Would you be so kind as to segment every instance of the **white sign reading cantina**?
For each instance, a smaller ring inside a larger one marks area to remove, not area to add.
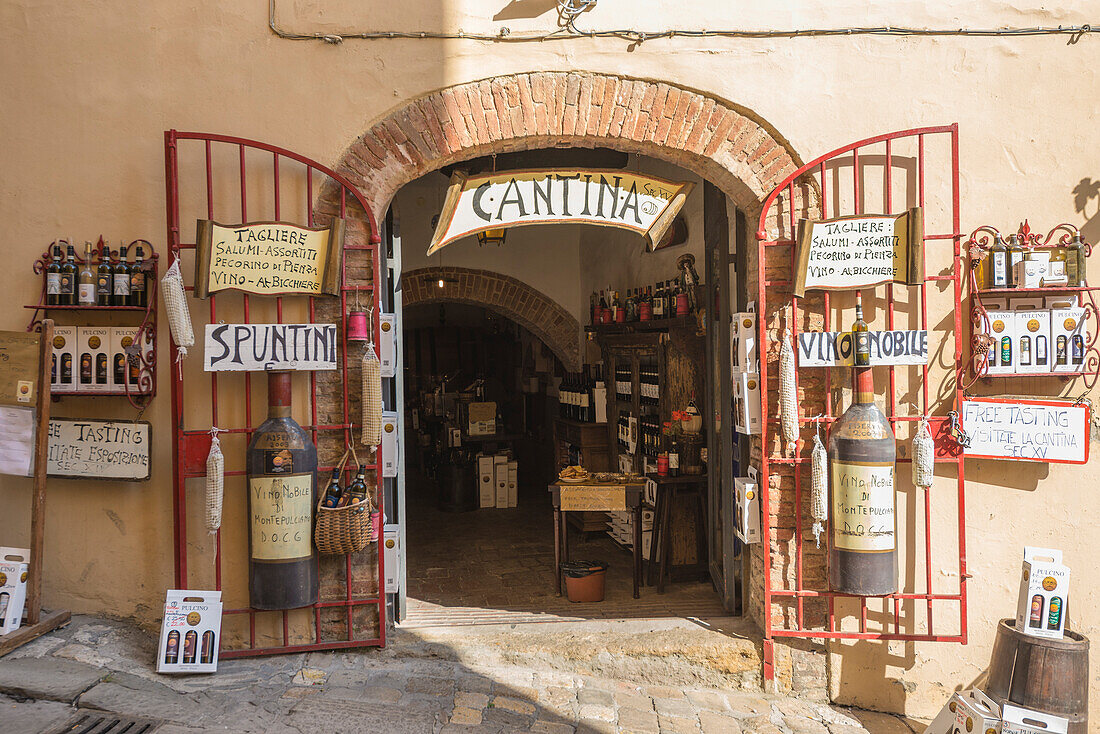
[[[47,472],[49,476],[125,480],[147,480],[150,476],[151,429],[149,422],[115,422],[90,419],[84,420],[50,419],[47,459]]]
[[[212,293],[230,289],[263,295],[304,294],[309,295],[338,295],[339,260],[343,245],[344,221],[337,217],[329,228],[308,228],[282,222],[264,222],[227,226],[208,220],[198,220],[195,292],[196,298],[205,298]]]
[[[798,255],[795,273],[795,295],[803,297],[807,289],[848,290],[888,282],[919,284],[923,282],[923,227],[920,209],[916,208],[897,216],[859,216],[820,221],[801,220],[798,241]]]
[[[961,413],[962,428],[970,438],[970,445],[964,449],[965,456],[973,458],[987,458],[1082,464],[1087,462],[1089,453],[1089,409],[1088,405],[1054,400],[1018,400],[998,398],[970,398],[963,401]]]
[[[335,370],[337,357],[336,328],[335,324],[207,324],[205,328],[204,371]]]
[[[438,224],[428,251],[428,255],[458,239],[490,229],[539,224],[570,222],[588,223],[619,227],[636,232],[647,239],[651,248],[657,244],[671,225],[693,187],[691,182],[672,182],[651,176],[611,170],[545,169],[485,174],[471,177],[461,172],[454,173]]]
[[[869,332],[871,365],[917,365],[926,364],[928,360],[928,342],[926,330],[892,330]],[[853,332],[821,332],[811,331],[798,334],[798,366],[805,367],[853,366]]]

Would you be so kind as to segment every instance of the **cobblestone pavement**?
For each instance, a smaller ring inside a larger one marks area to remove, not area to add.
[[[77,616],[69,627],[31,643],[0,660],[0,730],[6,734],[54,733],[81,708],[165,720],[157,734],[180,734],[211,731],[242,733],[422,734],[534,732],[545,734],[593,733],[854,734],[861,732],[904,734],[924,729],[895,717],[755,693],[641,684],[625,680],[578,675],[537,666],[490,664],[446,658],[445,650],[400,640],[382,650],[302,654],[220,662],[218,673],[208,676],[163,676],[153,673],[154,635],[124,623]]]

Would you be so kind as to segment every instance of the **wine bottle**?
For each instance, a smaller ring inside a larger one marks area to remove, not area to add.
[[[76,294],[76,286],[77,268],[75,264],[75,252],[74,247],[71,243],[67,245],[65,260],[60,266],[59,297],[59,305],[66,306],[78,305]]]
[[[852,327],[853,346],[853,365],[858,366],[870,366],[870,334],[868,326],[863,317],[862,300],[862,292],[857,290],[856,293],[855,320]]]
[[[60,298],[60,282],[61,250],[59,246],[54,245],[52,252],[52,256],[46,270],[46,305],[53,306],[61,305]]]
[[[318,600],[319,584],[317,557],[311,542],[317,462],[317,451],[309,436],[291,416],[291,373],[283,371],[268,372],[269,418],[257,429],[247,451],[248,486],[249,545],[250,549],[249,580],[250,601],[253,608],[269,610],[291,609],[315,604]]]
[[[334,508],[340,506],[343,492],[340,486],[340,468],[333,468],[331,474],[322,503],[325,508]]]
[[[130,270],[127,255],[127,245],[121,244],[119,250],[119,262],[112,267],[113,276],[112,305],[117,306],[128,306],[130,298]]]
[[[101,240],[99,256],[100,260],[96,273],[96,306],[112,306],[113,272],[111,264],[111,255],[108,245]]]
[[[143,307],[147,307],[147,274],[144,268],[144,255],[142,245],[138,244],[135,249],[135,261],[130,270],[130,287],[129,306]]]
[[[1008,264],[1008,252],[1003,240],[999,234],[995,235],[994,244],[990,247],[989,260],[989,280],[988,287],[993,288],[1003,288],[1008,286],[1008,278],[1007,274]]]
[[[342,504],[351,505],[366,501],[367,497],[367,488],[365,478],[365,466],[359,465],[357,469],[356,477],[348,488]]]
[[[84,306],[90,306],[95,304],[95,280],[91,266],[92,254],[92,245],[90,241],[86,241],[85,246],[85,254],[84,261],[79,270],[78,279],[78,304]]]
[[[863,596],[887,595],[897,591],[898,565],[896,534],[894,476],[896,457],[895,439],[889,422],[874,402],[874,385],[871,367],[853,367],[853,402],[835,423],[829,437],[828,452],[830,467],[830,519],[829,572],[830,586],[834,591]]]

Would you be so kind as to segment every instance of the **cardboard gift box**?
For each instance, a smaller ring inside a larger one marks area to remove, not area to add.
[[[1067,734],[1069,721],[1065,718],[1024,709],[1007,703],[1003,707],[1000,734]]]
[[[109,365],[113,327],[82,327],[77,328],[77,352],[74,368],[76,374],[77,390],[81,392],[107,392],[111,390],[109,378],[110,374]]]
[[[760,542],[760,506],[756,482],[746,477],[735,477],[735,497],[736,517],[734,530],[737,537],[744,543],[755,543]]]
[[[734,412],[735,428],[737,432],[750,435],[760,434],[761,428],[760,381],[758,373],[739,373],[734,376]]]
[[[1062,562],[1061,550],[1025,547],[1023,567],[1016,619],[1016,630],[1023,634],[1054,639],[1063,639],[1068,609],[1068,591],[1070,571]]]
[[[495,507],[495,480],[494,457],[480,452],[477,456],[478,476],[479,508],[490,508]]]
[[[383,539],[384,589],[386,594],[398,593],[401,574],[401,565],[403,561],[403,555],[400,543],[400,526],[396,524],[386,524],[383,529]]]
[[[54,363],[51,369],[51,387],[58,391],[72,391],[77,389],[77,376],[78,372],[77,353],[77,326],[55,326],[52,347],[52,358]]]
[[[383,477],[397,477],[398,469],[400,443],[398,433],[398,413],[390,411],[383,411],[382,418],[382,441],[381,445],[382,455],[382,469]]]
[[[25,603],[30,553],[28,549],[0,547],[0,635],[7,634],[16,630],[21,626]]]
[[[507,506],[511,508],[517,507],[518,501],[518,461],[507,461]]]
[[[1050,342],[1053,356],[1052,360],[1054,372],[1078,372],[1083,369],[1085,348],[1087,337],[1085,330],[1085,308],[1072,306],[1063,308],[1055,308],[1050,311]]]
[[[1053,354],[1051,348],[1051,312],[1044,309],[1015,311],[1015,334],[1012,347],[1016,365],[1016,374],[1047,373],[1052,371]]]
[[[740,312],[732,314],[731,329],[731,355],[733,359],[733,373],[759,372],[757,344],[757,315],[753,312]]]
[[[378,355],[380,366],[380,375],[384,378],[390,378],[395,377],[397,348],[396,343],[397,336],[396,319],[394,314],[381,313],[379,317],[379,331],[380,335]]]
[[[986,299],[984,305],[988,319],[988,335],[992,337],[994,342],[989,351],[987,374],[992,375],[1011,374],[1015,373],[1016,357],[1017,352],[1014,344],[1016,329],[1016,316],[1014,312],[1009,310],[1007,301],[1003,299]]]
[[[496,423],[497,406],[495,402],[471,402],[468,407],[468,420],[467,433],[471,436],[493,435],[497,432]]]
[[[494,458],[495,496],[495,507],[503,509],[508,507],[508,457],[502,454],[497,454]]]
[[[976,689],[955,692],[940,712],[924,731],[925,734],[987,734],[991,731],[995,733],[1000,730],[1000,713],[998,705],[981,691]]]
[[[221,637],[222,604],[220,591],[188,590],[168,590],[157,651],[157,673],[195,673],[216,671]]]

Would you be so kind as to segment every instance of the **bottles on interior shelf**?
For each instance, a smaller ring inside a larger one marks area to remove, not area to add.
[[[681,279],[678,277],[642,287],[629,288],[622,292],[613,289],[609,286],[607,290],[593,291],[590,296],[590,319],[592,324],[626,323],[670,318],[687,315],[693,311],[690,301],[681,284]]]

